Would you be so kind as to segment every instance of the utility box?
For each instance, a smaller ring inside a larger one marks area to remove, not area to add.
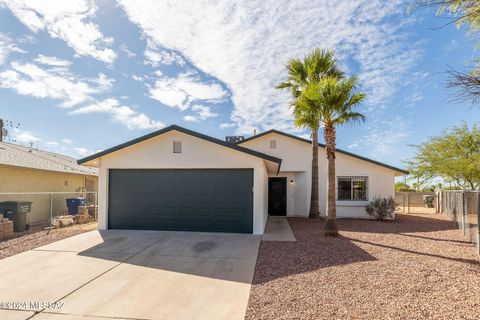
[[[13,226],[14,232],[22,232],[29,229],[29,225],[27,223],[27,213],[31,212],[31,208],[32,202],[28,201],[5,201],[0,203],[0,211],[4,216],[13,222]]]

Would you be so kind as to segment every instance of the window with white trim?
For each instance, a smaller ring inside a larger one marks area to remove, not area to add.
[[[173,153],[181,153],[182,151],[182,145],[181,141],[173,141]]]
[[[270,140],[270,149],[276,149],[276,140]]]
[[[356,176],[338,176],[337,179],[337,200],[342,201],[366,201],[368,198],[368,177]]]

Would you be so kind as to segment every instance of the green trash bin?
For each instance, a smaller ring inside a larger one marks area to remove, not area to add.
[[[31,210],[32,202],[26,201],[5,201],[0,203],[0,213],[3,213],[4,217],[9,219],[9,220],[13,221],[14,232],[22,232],[29,229],[29,225],[27,223],[27,215]]]

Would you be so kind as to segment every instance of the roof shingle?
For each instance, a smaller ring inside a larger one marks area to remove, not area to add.
[[[4,142],[0,142],[0,165],[5,165],[35,169],[76,174],[91,175],[98,175],[98,170],[94,168],[78,165],[76,159],[71,157],[46,151]]]

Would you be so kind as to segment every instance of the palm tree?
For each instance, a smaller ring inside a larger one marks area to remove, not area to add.
[[[365,94],[361,92],[356,92],[357,77],[353,76],[347,79],[340,79],[334,76],[327,76],[314,83],[307,85],[303,90],[294,103],[294,112],[299,118],[295,122],[304,123],[311,121],[312,126],[314,121],[318,121],[318,126],[323,125],[325,141],[325,146],[328,164],[328,185],[327,208],[327,220],[325,226],[325,235],[330,236],[338,235],[338,228],[336,222],[336,206],[335,187],[336,183],[335,176],[336,127],[351,122],[365,121],[365,116],[353,110],[365,99]]]
[[[299,98],[304,89],[310,84],[315,83],[324,77],[328,76],[340,78],[344,77],[344,73],[336,67],[336,61],[333,51],[315,49],[302,60],[298,59],[291,59],[287,65],[288,76],[287,81],[281,83],[276,86],[277,89],[290,89],[293,101]],[[306,114],[302,111],[297,114],[294,109],[295,124],[297,127],[310,129],[312,137],[312,171],[311,194],[309,218],[316,218],[320,217],[319,202],[318,153],[318,132],[320,123],[314,114]]]

